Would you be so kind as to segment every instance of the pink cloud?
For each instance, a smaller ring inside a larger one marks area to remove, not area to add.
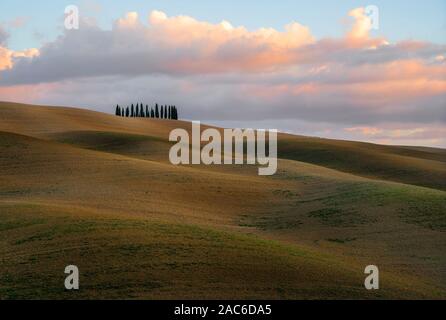
[[[14,86],[0,86],[0,101],[19,101],[25,103],[35,103],[38,101],[43,99],[57,89],[60,85],[53,83],[47,83],[45,84],[22,85]]]
[[[28,17],[20,16],[15,18],[8,23],[11,27],[16,28],[21,28],[27,24],[27,22],[31,19]]]
[[[38,49],[32,48],[20,51],[16,51],[10,50],[8,48],[0,46],[0,71],[13,68],[14,63],[14,59],[24,58],[26,59],[35,57],[39,55],[39,51]]]
[[[366,136],[373,136],[383,132],[383,130],[375,127],[354,127],[350,128],[345,128],[344,130],[348,132],[358,132]]]
[[[344,131],[348,132],[354,135],[355,139],[385,144],[412,145],[423,145],[444,146],[446,141],[446,128],[439,125],[433,125],[428,127],[418,126],[415,124],[402,124],[392,123],[390,124],[386,124],[379,127],[360,127],[344,128]]]
[[[0,46],[0,71],[3,70],[8,69],[12,67],[12,55],[11,51],[6,48]]]

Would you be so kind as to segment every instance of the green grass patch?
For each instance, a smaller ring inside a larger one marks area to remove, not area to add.
[[[42,298],[46,299],[141,298],[151,299],[164,298],[186,299],[191,298],[221,299],[238,298],[242,299],[353,298],[372,297],[362,286],[363,276],[362,269],[331,256],[297,246],[285,244],[251,235],[222,231],[208,227],[139,219],[81,218],[54,208],[35,208],[34,213],[30,206],[1,206],[0,217],[10,221],[13,217],[26,222],[20,227],[0,232],[1,252],[0,299],[19,299]],[[79,267],[81,274],[80,282],[81,290],[77,292],[69,292],[64,289],[64,267],[72,263]],[[415,289],[407,292],[392,284],[391,280],[386,290],[381,291],[376,297],[420,296]]]

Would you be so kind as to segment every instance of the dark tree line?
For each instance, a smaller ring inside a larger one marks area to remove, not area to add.
[[[130,107],[128,106],[125,108],[118,105],[116,106],[115,115],[123,117],[134,117],[151,118],[170,119],[174,120],[178,120],[178,112],[176,106],[163,106],[159,107],[157,103],[154,107],[149,108],[149,106],[145,105],[141,104],[136,104],[136,108],[133,103]]]

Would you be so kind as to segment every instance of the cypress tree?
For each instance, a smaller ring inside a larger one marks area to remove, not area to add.
[[[131,108],[131,117],[134,117],[134,106],[132,103]]]
[[[150,118],[150,115],[148,105],[146,105],[146,110],[145,108],[146,112],[145,110],[146,116],[148,118]]]
[[[129,108],[127,105],[126,112],[126,117],[130,117],[129,116],[130,110],[129,112]]]
[[[155,109],[155,117],[158,118],[159,118],[159,113],[158,104],[156,104]]]
[[[151,109],[151,118],[155,118],[155,113],[153,107]]]
[[[177,120],[178,120],[178,114],[177,107],[176,106],[172,107],[174,108],[174,119]]]

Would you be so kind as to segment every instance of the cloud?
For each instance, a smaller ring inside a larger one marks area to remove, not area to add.
[[[18,93],[26,89],[33,102],[84,106],[108,112],[111,105],[145,101],[182,105],[187,118],[212,122],[221,121],[232,123],[238,121],[268,123],[271,127],[283,125],[283,129],[299,130],[286,121],[321,125],[319,132],[324,132],[323,125],[343,137],[348,134],[363,139],[378,138],[398,140],[396,136],[379,137],[382,123],[402,124],[409,123],[418,128],[426,128],[430,125],[446,122],[445,102],[446,98],[446,45],[413,40],[391,43],[382,38],[373,38],[369,33],[371,22],[362,7],[349,12],[352,19],[351,29],[342,37],[335,39],[315,39],[309,28],[296,22],[289,23],[281,30],[266,28],[251,31],[242,26],[234,26],[229,22],[211,23],[186,16],[170,17],[162,11],[152,11],[146,19],[131,11],[115,21],[111,29],[105,31],[89,21],[81,21],[80,30],[66,31],[55,40],[40,48],[16,53],[0,46],[0,100],[6,96],[10,100],[23,99],[21,93],[14,99],[14,89]],[[346,128],[363,128],[356,130],[343,130]],[[368,132],[365,128],[379,128]],[[425,129],[426,135],[433,132]]]
[[[117,20],[116,25],[118,29],[133,28],[137,26],[141,26],[141,24],[139,20],[138,13],[136,12],[128,12],[125,17]]]
[[[0,46],[0,71],[3,70],[7,69],[12,67],[11,55],[10,51],[6,48]]]
[[[412,41],[394,44],[390,44],[383,39],[369,38],[370,19],[365,15],[363,7],[349,12],[354,19],[351,30],[343,39],[315,39],[308,28],[294,21],[286,25],[283,31],[267,28],[251,31],[242,26],[234,27],[227,20],[216,24],[200,21],[188,16],[168,17],[165,13],[158,11],[151,12],[146,24],[142,22],[137,12],[130,12],[115,22],[111,30],[103,30],[90,22],[82,21],[80,30],[67,31],[56,40],[41,47],[39,57],[35,59],[15,59],[14,67],[0,75],[0,85],[13,85],[59,81],[74,78],[101,76],[135,76],[164,73],[174,75],[246,73],[267,72],[280,72],[286,69],[310,66],[317,67],[328,64],[352,68],[363,65],[390,63],[403,59],[430,59],[439,63],[446,50],[444,46]]]
[[[28,22],[30,19],[29,17],[21,16],[19,16],[8,22],[8,25],[13,28],[21,28],[25,26]]]
[[[252,32],[243,27],[234,27],[227,21],[216,24],[199,21],[187,16],[167,17],[163,12],[155,11],[150,14],[147,26],[142,24],[136,12],[130,12],[114,23],[112,30],[102,30],[95,26],[84,22],[78,30],[67,31],[55,41],[47,44],[40,49],[40,57],[31,61],[24,59],[17,60],[12,69],[0,76],[2,85],[48,82],[81,77],[112,75],[135,75],[161,73],[177,74],[224,73],[234,71],[254,71],[274,69],[278,67],[291,64],[296,58],[293,50],[314,42],[309,29],[295,22],[286,25],[284,31],[279,31],[269,28],[263,28]]]
[[[1,25],[0,26],[0,46],[6,45],[6,42],[9,37],[9,35],[6,31],[6,30],[3,29]]]
[[[39,55],[39,50],[34,48],[18,51],[9,50],[8,48],[0,46],[0,71],[4,70],[8,70],[12,69],[14,64],[14,60],[19,59],[31,59]]]
[[[0,71],[10,69],[12,68],[15,59],[26,59],[34,57],[38,55],[39,53],[38,49],[33,48],[20,51],[14,51],[7,48],[7,41],[9,38],[9,33],[4,30],[0,24]]]
[[[354,18],[354,22],[353,26],[348,35],[349,38],[354,39],[369,39],[369,32],[372,27],[372,22],[370,17],[365,14],[365,8],[361,7],[352,10],[348,13],[350,17]]]
[[[345,131],[353,135],[356,139],[388,144],[389,143],[404,145],[421,145],[446,146],[446,127],[439,125],[432,125],[427,127],[420,126],[416,123],[409,123],[404,125],[392,123],[379,127],[360,127],[344,128]]]

